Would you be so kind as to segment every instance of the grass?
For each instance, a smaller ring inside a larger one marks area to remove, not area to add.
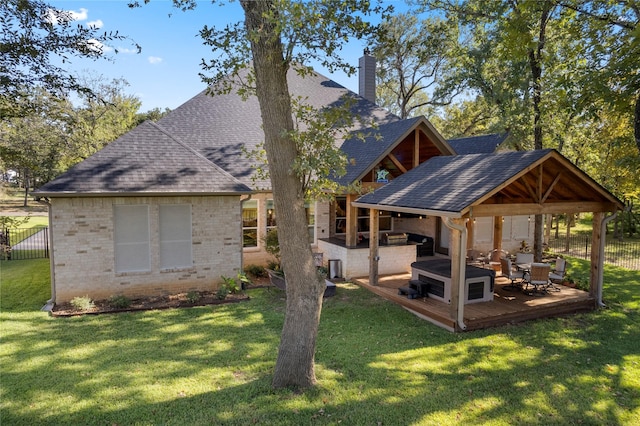
[[[550,424],[640,424],[640,273],[605,267],[607,308],[590,313],[462,334],[448,333],[352,284],[340,284],[336,296],[324,301],[316,357],[317,387],[301,393],[270,388],[285,306],[283,295],[279,290],[253,289],[248,302],[221,306],[55,319],[35,310],[42,302],[25,294],[5,303],[5,293],[20,288],[18,270],[7,280],[3,262],[0,364],[2,383],[0,402],[2,424],[18,425],[59,424],[88,424],[245,425],[250,424],[309,425]],[[48,291],[48,279],[38,283],[34,278],[24,286],[42,287],[35,294]],[[587,263],[570,259],[574,274]],[[35,261],[21,261],[37,269],[41,267]]]

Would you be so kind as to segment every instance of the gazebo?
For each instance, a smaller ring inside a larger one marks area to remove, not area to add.
[[[562,213],[593,212],[593,222],[590,279],[590,293],[598,306],[602,306],[604,231],[606,223],[614,217],[607,212],[614,213],[624,207],[622,202],[554,149],[529,151],[509,151],[487,154],[451,155],[435,156],[375,190],[358,198],[350,204],[354,207],[370,209],[369,283],[375,286],[378,281],[379,243],[379,211],[388,211],[440,217],[443,224],[451,230],[449,253],[451,260],[451,301],[449,315],[455,322],[457,330],[465,330],[464,315],[464,290],[467,248],[474,245],[469,239],[475,218],[494,217],[494,244],[498,250],[502,236],[502,216]]]

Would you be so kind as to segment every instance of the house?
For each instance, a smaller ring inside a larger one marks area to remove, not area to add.
[[[244,100],[234,93],[212,97],[203,91],[158,121],[144,123],[36,191],[34,195],[49,204],[52,254],[52,301],[59,302],[83,295],[101,299],[115,294],[140,295],[216,288],[222,276],[233,276],[246,264],[265,264],[268,259],[261,237],[278,224],[269,185],[256,174],[254,161],[244,153],[259,147],[263,139],[258,101],[254,98]],[[308,202],[309,242],[323,257],[325,264],[332,261],[341,266],[334,276],[351,277],[407,271],[419,255],[415,245],[401,240],[407,234],[432,239],[437,253],[448,255],[459,231],[449,220],[476,219],[467,222],[470,247],[517,247],[522,240],[532,241],[532,224],[528,219],[540,209],[512,209],[505,215],[486,207],[487,200],[497,203],[520,202],[517,190],[529,196],[538,194],[537,205],[545,200],[562,202],[568,178],[587,182],[584,196],[595,201],[585,204],[589,209],[602,202],[612,212],[620,203],[555,151],[534,154],[512,153],[512,159],[493,152],[505,137],[498,135],[447,142],[424,116],[402,120],[373,103],[371,85],[375,64],[366,54],[361,60],[361,97],[316,72],[303,78],[292,71],[288,77],[290,91],[318,109],[343,103],[345,95],[354,99],[351,110],[365,122],[376,122],[375,128],[366,129],[366,141],[353,137],[335,141],[350,159],[346,175],[336,179],[343,184],[357,183],[362,189],[361,193],[337,194],[334,202]],[[471,191],[473,181],[482,177],[484,185],[471,195],[465,192],[466,208],[449,215],[448,205],[456,191],[436,189],[456,182],[455,176],[468,176],[466,181],[457,183]],[[514,161],[524,169],[508,177],[491,173]],[[430,178],[428,194],[420,186],[424,178]],[[407,206],[405,193],[421,203]],[[546,174],[550,170],[560,174],[547,182]],[[382,235],[389,244],[380,246],[377,239]],[[456,249],[452,260],[458,261],[461,251]],[[548,164],[559,165],[555,168],[543,169]],[[538,193],[551,185],[547,194]],[[488,214],[476,214],[484,208]]]

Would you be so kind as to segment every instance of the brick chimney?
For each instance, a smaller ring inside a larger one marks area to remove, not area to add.
[[[370,52],[368,48],[364,48],[364,55],[359,60],[359,95],[373,103],[376,103],[376,83],[375,79],[376,65],[376,59],[372,56],[370,56]]]

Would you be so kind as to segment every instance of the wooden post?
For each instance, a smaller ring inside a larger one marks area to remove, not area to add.
[[[592,231],[591,252],[590,261],[590,288],[589,292],[590,296],[597,298],[598,292],[598,286],[602,284],[599,283],[600,277],[600,271],[603,266],[604,259],[600,258],[600,245],[605,237],[602,233],[601,226],[605,216],[604,212],[593,212]]]
[[[352,206],[352,202],[357,198],[357,194],[348,194],[346,200],[346,240],[345,242],[347,247],[350,248],[356,247],[358,242],[358,230],[357,226],[358,216],[358,208]]]
[[[459,305],[459,298],[464,296],[464,294],[461,295],[459,290],[460,286],[460,269],[458,266],[460,261],[461,251],[461,232],[454,228],[450,228],[451,232],[451,235],[449,251],[451,259],[451,290],[450,313],[450,317],[453,321],[457,321]]]
[[[467,221],[467,236],[468,234],[466,247],[467,251],[473,249],[475,242],[475,220],[471,219]]]
[[[498,251],[502,250],[503,223],[503,216],[494,216],[494,232],[493,236],[494,244],[494,250]],[[494,261],[494,258],[489,260]]]
[[[370,209],[370,228],[369,237],[370,253],[369,258],[370,262],[369,275],[369,285],[377,285],[379,274],[378,270],[379,258],[379,210],[375,209]]]

